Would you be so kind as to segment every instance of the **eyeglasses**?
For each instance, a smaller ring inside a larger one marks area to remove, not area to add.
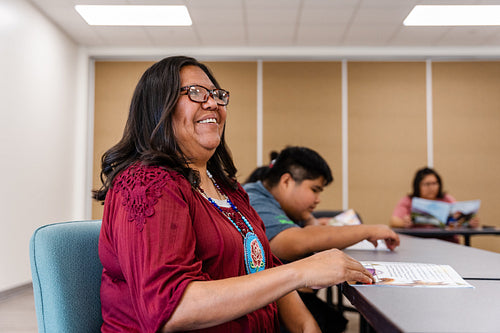
[[[431,182],[421,183],[421,185],[426,187],[433,186],[438,186],[439,184],[439,182],[435,181],[437,182]]]
[[[200,85],[189,85],[191,86],[180,87],[181,92],[187,91],[185,94],[189,96],[190,100],[194,102],[203,103],[207,102],[209,97],[212,97],[218,105],[222,106],[226,106],[229,101],[229,92],[225,90],[221,89],[214,89],[210,90]]]

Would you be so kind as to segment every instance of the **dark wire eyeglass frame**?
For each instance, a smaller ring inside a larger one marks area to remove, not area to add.
[[[188,95],[191,101],[201,103],[207,102],[209,97],[212,97],[219,106],[224,106],[228,105],[229,101],[229,91],[222,89],[209,89],[203,86],[199,85],[190,85],[179,88],[181,92],[187,92],[181,95]],[[200,99],[196,98],[201,96],[196,92],[199,92],[199,88],[205,89],[206,93],[202,95],[204,97]],[[192,89],[197,89],[197,91]]]

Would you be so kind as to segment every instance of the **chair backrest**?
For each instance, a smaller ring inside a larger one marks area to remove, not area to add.
[[[327,217],[334,217],[340,214],[344,211],[340,210],[317,210],[312,213],[314,217],[318,218]]]
[[[33,234],[30,241],[30,257],[36,313],[39,333],[93,332],[100,332],[102,321],[100,298],[100,287],[102,271],[102,266],[98,254],[98,242],[101,223],[100,219],[91,221],[80,221],[57,223],[40,227]]]

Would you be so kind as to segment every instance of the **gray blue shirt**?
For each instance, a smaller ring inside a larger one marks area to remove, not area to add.
[[[269,241],[282,231],[292,227],[301,227],[293,222],[285,213],[278,202],[268,190],[263,185],[261,181],[246,184],[242,186],[248,194],[251,206],[254,208],[264,222],[266,230],[266,235]]]

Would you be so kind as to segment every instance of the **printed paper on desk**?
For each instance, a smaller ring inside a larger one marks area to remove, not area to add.
[[[439,288],[475,288],[461,278],[459,274],[449,265],[445,265],[422,263],[398,262],[373,262],[361,261],[364,267],[370,271],[374,277],[376,282],[370,286],[389,286]]]
[[[361,250],[390,251],[387,247],[385,241],[383,240],[378,240],[377,243],[377,247],[375,247],[372,243],[367,240],[362,240],[364,241],[359,242],[348,247],[343,250]]]

